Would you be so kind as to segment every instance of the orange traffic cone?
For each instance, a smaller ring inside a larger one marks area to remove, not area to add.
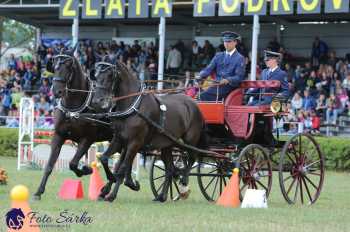
[[[35,220],[30,221],[30,217],[28,214],[32,211],[28,203],[29,192],[27,187],[23,185],[17,185],[12,189],[10,194],[12,202],[11,205],[11,209],[6,215],[6,223],[8,227],[8,232],[40,232],[40,229],[38,225]]]
[[[221,195],[215,204],[227,207],[232,207],[236,208],[240,206],[239,189],[239,178],[238,176],[239,170],[238,168],[234,168],[233,173],[229,181],[228,185],[226,185]]]
[[[83,188],[81,180],[67,179],[65,179],[62,185],[58,194],[59,198],[66,200],[69,200],[82,199],[84,195]]]
[[[91,174],[90,178],[89,191],[88,196],[90,200],[97,200],[98,197],[104,184],[104,183],[100,175],[98,170],[96,161],[95,161],[91,163],[91,166],[93,170],[92,176]]]

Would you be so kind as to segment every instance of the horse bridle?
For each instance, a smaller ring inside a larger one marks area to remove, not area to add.
[[[119,83],[118,79],[120,72],[116,64],[105,62],[101,61],[103,62],[97,62],[95,65],[95,76],[96,80],[99,74],[107,71],[108,70],[112,70],[112,76],[113,80],[112,89],[112,93],[114,93],[117,89],[118,81]],[[107,90],[108,88],[107,86],[99,85],[97,81],[95,87],[96,89],[100,89]],[[110,111],[114,108],[112,107],[111,107]],[[113,98],[113,96],[109,97],[112,98]]]
[[[75,60],[72,56],[65,54],[60,54],[53,57],[55,66],[54,68],[55,70],[57,69],[68,60],[71,59],[73,63],[70,68],[71,69],[70,76],[69,74],[67,81],[65,77],[55,76],[53,77],[53,81],[57,81],[59,82],[66,83],[66,87],[65,90],[68,91],[69,91],[68,84],[72,79],[73,73],[73,67],[75,64]],[[56,59],[58,59],[56,64]]]
[[[116,90],[118,85],[119,79],[120,71],[117,65],[106,62],[99,62],[95,64],[95,68],[96,70],[95,75],[96,79],[99,74],[111,69],[112,69],[113,80],[112,89],[112,93],[115,93]],[[145,85],[141,85],[140,89],[141,91],[140,93],[131,105],[125,110],[121,112],[114,112],[112,111],[115,106],[113,104],[109,111],[108,116],[117,118],[124,117],[131,115],[133,112],[137,111],[137,109],[141,101],[142,96],[145,89]],[[96,89],[107,89],[108,87],[96,84]],[[113,96],[110,97],[113,99]],[[105,68],[102,67],[105,66]]]
[[[79,118],[79,113],[90,107],[89,106],[92,98],[92,94],[94,91],[94,85],[93,81],[88,78],[87,78],[89,85],[89,90],[83,90],[68,88],[68,85],[72,80],[73,75],[74,71],[73,67],[74,67],[76,61],[75,61],[74,57],[71,56],[66,54],[61,54],[54,56],[54,60],[59,59],[55,65],[55,70],[59,68],[59,66],[66,62],[69,59],[71,59],[73,63],[70,68],[71,68],[70,73],[67,80],[65,77],[55,76],[53,77],[53,81],[62,82],[60,83],[65,83],[65,91],[68,92],[85,92],[89,93],[84,103],[80,106],[74,109],[70,109],[66,107],[62,104],[62,99],[58,100],[57,108],[71,117]]]

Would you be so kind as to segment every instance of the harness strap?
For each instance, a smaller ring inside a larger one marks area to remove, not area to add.
[[[229,160],[231,159],[223,155],[219,153],[211,151],[201,149],[191,145],[187,144],[185,144],[181,138],[177,138],[167,131],[162,127],[158,124],[156,123],[144,114],[137,109],[135,109],[135,111],[137,114],[139,116],[152,126],[156,128],[159,132],[160,133],[168,138],[181,148],[187,150],[189,150],[194,151],[203,154],[211,155],[209,156],[211,157]]]
[[[105,116],[112,118],[123,118],[129,116],[134,113],[137,108],[138,110],[139,105],[140,105],[144,90],[146,89],[145,85],[143,85],[142,87],[141,85],[141,90],[140,94],[139,94],[134,102],[127,110],[120,112],[121,111],[115,112],[110,112]]]
[[[65,113],[67,117],[70,117],[79,118],[79,114],[89,107],[92,98],[92,94],[94,91],[94,85],[90,79],[89,84],[89,88],[88,95],[84,103],[79,107],[74,109],[70,109],[66,107],[62,104],[62,99],[59,99],[58,104],[56,107],[58,109],[64,113]]]
[[[156,100],[159,105],[160,113],[160,126],[164,128],[165,124],[166,116],[167,107],[166,106],[160,97],[159,97],[155,95],[154,96]]]
[[[88,117],[79,117],[83,120],[99,123],[97,124],[101,124],[109,128],[111,127],[111,123],[110,123],[100,120]]]

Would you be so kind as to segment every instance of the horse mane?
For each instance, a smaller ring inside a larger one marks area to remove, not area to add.
[[[85,75],[86,76],[82,69],[81,65],[79,63],[78,59],[73,55],[72,57],[74,61],[73,64],[73,68],[78,70],[80,74],[81,73],[82,74],[82,78],[86,79]]]
[[[129,70],[126,65],[127,64],[125,64],[122,62],[117,61],[116,63],[118,67],[120,70],[121,71],[129,76],[131,76],[135,78],[137,80],[139,79],[133,75]]]

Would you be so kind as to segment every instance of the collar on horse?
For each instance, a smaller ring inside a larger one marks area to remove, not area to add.
[[[144,90],[145,92],[146,86],[144,85],[142,85],[140,89],[140,93],[131,105],[126,110],[122,111],[113,112],[112,109],[114,107],[112,107],[110,112],[107,115],[108,117],[113,118],[121,118],[126,117],[132,114],[137,111],[138,108],[140,104],[143,94]]]
[[[79,114],[85,110],[85,109],[90,108],[91,98],[92,100],[92,94],[94,91],[94,84],[92,80],[88,79],[89,85],[89,90],[85,92],[88,92],[88,96],[86,97],[85,101],[82,105],[78,107],[73,109],[65,107],[62,102],[62,99],[59,99],[58,103],[56,107],[58,109],[64,113],[69,117],[79,118]]]
[[[92,93],[93,93],[95,88],[95,84],[87,75],[88,85],[89,83],[89,88],[88,90],[84,90],[74,89],[68,88],[68,85],[72,77],[73,73],[73,68],[75,61],[75,60],[72,56],[64,54],[60,54],[56,56],[55,55],[54,59],[59,59],[56,65],[58,66],[62,64],[68,59],[72,59],[73,64],[71,68],[72,69],[69,76],[68,80],[62,77],[55,76],[53,77],[53,81],[57,81],[62,82],[66,84],[65,89],[66,92],[88,92],[88,96],[86,98],[84,103],[80,106],[76,108],[72,109],[64,106],[62,102],[62,99],[59,99],[58,104],[56,108],[63,112],[67,117],[70,117],[79,118],[79,114],[85,110],[85,109],[90,108],[89,106],[91,102],[92,97]]]
[[[140,87],[140,89],[139,93],[136,98],[133,102],[126,110],[122,111],[117,111],[113,112],[112,109],[113,111],[114,106],[111,107],[109,112],[108,113],[88,114],[89,113],[80,115],[85,117],[100,118],[124,118],[129,116],[135,112],[136,112],[139,106],[143,96],[146,89],[146,85],[142,84]],[[95,64],[96,70],[95,76],[99,74],[99,72],[104,72],[108,70],[108,69],[112,69],[113,71],[113,78],[117,79],[120,72],[117,66],[113,64],[106,62],[99,62]],[[116,89],[115,84],[116,86],[117,80],[116,79],[113,84],[113,89]],[[94,86],[97,88],[105,88],[107,87],[101,86],[96,86],[98,85]]]

